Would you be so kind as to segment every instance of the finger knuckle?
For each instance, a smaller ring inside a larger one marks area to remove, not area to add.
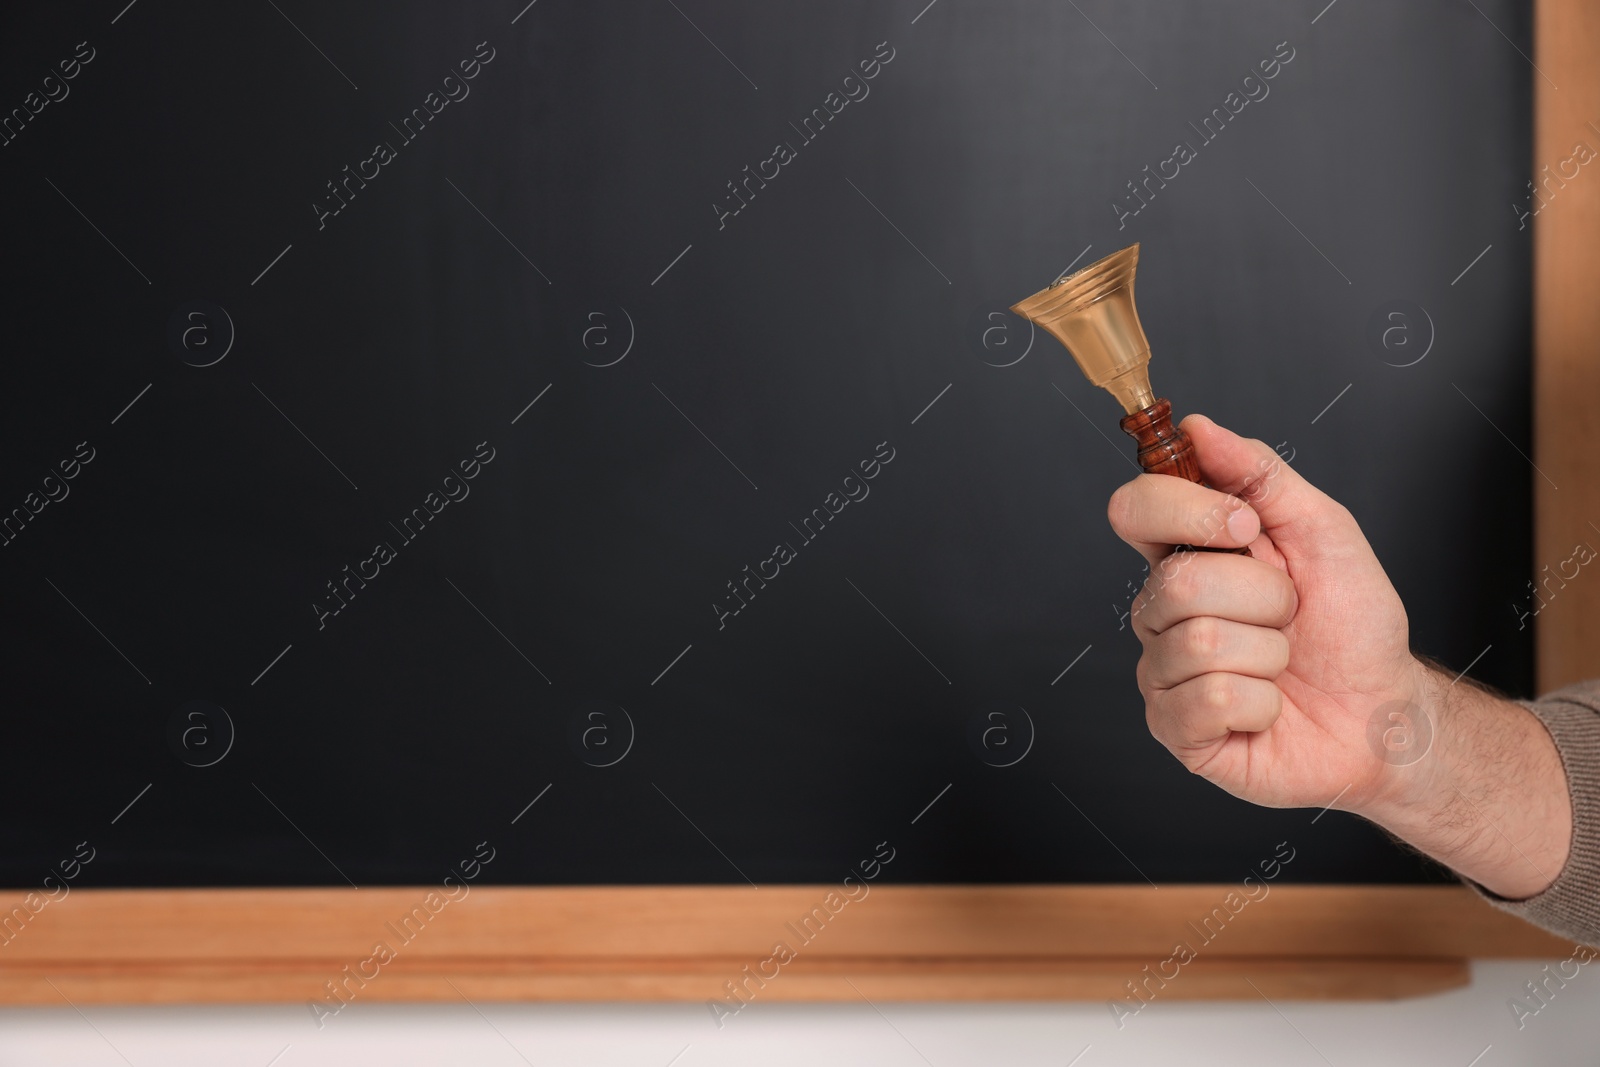
[[[1225,711],[1233,705],[1237,697],[1237,688],[1232,678],[1226,674],[1214,673],[1202,677],[1197,696],[1199,705],[1207,711],[1216,712]]]
[[[1171,567],[1163,570],[1161,591],[1175,606],[1186,608],[1193,606],[1202,598],[1209,582],[1202,561],[1197,553],[1189,552],[1166,557],[1172,562]]]
[[[1223,639],[1221,620],[1211,616],[1200,616],[1188,620],[1184,625],[1182,637],[1183,652],[1197,663],[1206,663],[1214,661],[1220,653]]]

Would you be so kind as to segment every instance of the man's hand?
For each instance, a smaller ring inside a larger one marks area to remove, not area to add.
[[[1171,476],[1143,475],[1113,493],[1108,512],[1115,531],[1150,561],[1151,575],[1133,606],[1135,631],[1145,648],[1136,674],[1150,730],[1186,767],[1245,800],[1273,807],[1335,807],[1363,814],[1503,896],[1526,897],[1545,888],[1564,864],[1570,839],[1570,804],[1560,760],[1544,727],[1523,708],[1442,676],[1411,655],[1404,607],[1350,511],[1309,484],[1261,441],[1246,440],[1197,415],[1183,421],[1211,489]],[[1250,555],[1171,551],[1179,543],[1215,548],[1248,547]],[[1406,754],[1404,742],[1428,747]]]

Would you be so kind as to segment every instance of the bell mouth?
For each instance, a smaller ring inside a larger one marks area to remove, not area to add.
[[[1136,243],[1063,278],[1011,307],[1012,311],[1040,327],[1062,343],[1090,382],[1111,392],[1130,414],[1155,403],[1146,367],[1150,359],[1149,346],[1138,318],[1134,297],[1134,282],[1140,246]]]
[[[1059,279],[1049,286],[1011,307],[1013,312],[1042,326],[1047,326],[1064,317],[1080,311],[1125,286],[1131,287],[1136,271],[1140,246],[1137,242]]]

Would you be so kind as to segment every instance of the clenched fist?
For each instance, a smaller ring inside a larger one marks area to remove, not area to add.
[[[1152,573],[1133,605],[1133,628],[1144,648],[1136,676],[1151,733],[1187,768],[1242,799],[1273,807],[1334,805],[1366,816],[1507,897],[1531,895],[1548,885],[1566,859],[1571,816],[1561,764],[1548,734],[1528,710],[1434,671],[1411,654],[1405,608],[1350,511],[1308,483],[1263,442],[1241,438],[1201,416],[1184,419],[1209,488],[1167,475],[1142,475],[1113,493],[1108,513],[1115,532],[1147,558]],[[1372,740],[1373,721],[1432,730],[1431,749],[1417,762],[1391,759]],[[1491,753],[1498,762],[1508,750],[1517,754],[1524,770],[1510,779],[1485,772]],[[1249,555],[1173,550],[1175,545],[1248,549]]]

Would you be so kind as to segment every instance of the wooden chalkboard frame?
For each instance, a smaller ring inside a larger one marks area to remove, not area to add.
[[[729,997],[730,982],[748,1002],[840,1000],[1123,1000],[1129,983],[1159,971],[1170,979],[1148,988],[1158,998],[1381,998],[1420,994],[1466,984],[1471,957],[1567,957],[1573,947],[1490,908],[1461,887],[1277,887],[1240,912],[1236,924],[1210,917],[1239,886],[880,886],[798,937],[785,923],[801,924],[838,886],[480,888],[397,937],[395,924],[419,906],[433,887],[366,889],[194,890],[80,890],[45,911],[8,946],[0,977],[0,1003],[301,1001],[324,1026],[348,1004],[389,1000],[692,1000],[721,1004],[711,1015],[727,1025],[741,1001]],[[1194,960],[1172,960],[1178,941],[1192,946]],[[775,940],[793,947],[793,959],[774,959]],[[374,958],[379,939],[394,948],[393,959]]]
[[[811,913],[836,886],[480,888],[436,916],[388,960],[374,960],[373,944],[426,897],[430,889],[75,890],[11,937],[0,960],[0,1002],[14,1004],[304,1001],[320,1025],[330,1025],[343,1004],[372,1000],[701,1000],[727,1026],[741,1001],[1102,999],[1131,1005],[1130,982],[1154,998],[1371,998],[1413,995],[1464,985],[1470,958],[1567,957],[1573,947],[1490,908],[1462,887],[1280,886],[1254,905],[1250,917],[1207,941],[1195,926],[1237,886],[880,886],[839,914],[813,944],[789,936],[784,924]],[[1559,210],[1534,220],[1534,411],[1536,559],[1561,559],[1600,511],[1600,454],[1581,446],[1600,438],[1600,362],[1593,342],[1600,337],[1600,244],[1600,184],[1589,181],[1563,188]],[[1581,0],[1535,0],[1535,164],[1562,159],[1589,130],[1580,102],[1600,95],[1600,15]],[[1600,584],[1575,582],[1536,619],[1537,678],[1541,691],[1600,673]],[[1181,966],[1171,961],[1178,942],[1202,946]],[[773,959],[778,939],[800,945],[791,960]],[[0,896],[0,915],[21,904],[21,892]]]

